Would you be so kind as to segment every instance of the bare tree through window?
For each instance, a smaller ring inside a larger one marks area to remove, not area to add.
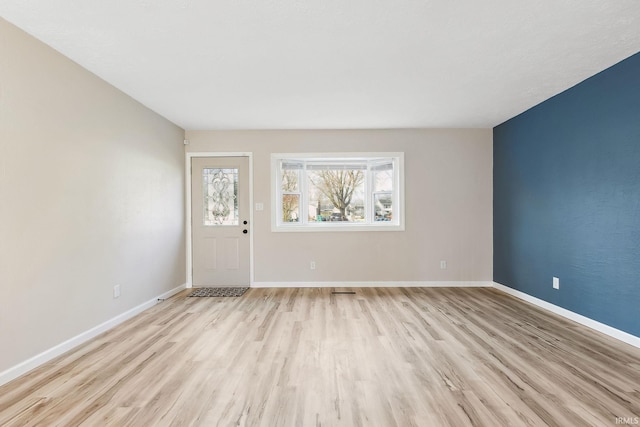
[[[283,193],[282,202],[282,218],[284,222],[297,222],[299,215],[300,195],[295,193],[299,191],[299,175],[297,170],[284,170],[282,173],[282,189]]]
[[[310,182],[332,203],[335,208],[339,210],[339,221],[348,221],[347,208],[351,205],[354,193],[363,183],[365,175],[363,170],[319,170],[309,175]]]

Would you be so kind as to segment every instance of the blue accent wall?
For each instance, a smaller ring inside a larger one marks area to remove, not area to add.
[[[625,60],[494,128],[494,281],[634,335],[640,337],[640,53]],[[560,290],[552,289],[552,276],[560,278]]]

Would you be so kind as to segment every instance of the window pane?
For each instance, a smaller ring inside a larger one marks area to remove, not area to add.
[[[374,193],[374,221],[392,221],[392,193],[388,192],[382,193]]]
[[[393,169],[386,169],[382,170],[373,170],[373,192],[386,191],[393,191]]]
[[[282,212],[283,216],[282,221],[285,222],[299,222],[300,218],[300,194],[284,194],[282,197]]]
[[[238,169],[203,168],[204,211],[203,222],[205,226],[228,225],[238,225],[238,200],[237,196],[238,182]]]
[[[325,168],[306,171],[309,182],[309,200],[308,221],[313,222],[364,222],[364,184],[366,171],[361,169],[330,169],[328,164]]]
[[[286,193],[287,192],[296,192],[300,191],[299,185],[300,179],[300,170],[290,169],[283,169],[281,179],[282,186],[281,190]]]

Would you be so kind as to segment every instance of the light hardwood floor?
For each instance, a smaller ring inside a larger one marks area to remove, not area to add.
[[[634,348],[489,288],[355,288],[356,295],[331,295],[332,289],[250,289],[242,298],[188,298],[187,290],[61,357],[0,388],[0,426],[86,425],[91,426],[363,426],[615,426],[617,417],[640,418],[640,349]]]

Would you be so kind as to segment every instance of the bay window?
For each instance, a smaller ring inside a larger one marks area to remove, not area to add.
[[[369,230],[400,230],[404,229],[402,176],[403,158],[402,153],[360,153],[356,154],[272,154],[274,207],[272,224],[274,231]]]

